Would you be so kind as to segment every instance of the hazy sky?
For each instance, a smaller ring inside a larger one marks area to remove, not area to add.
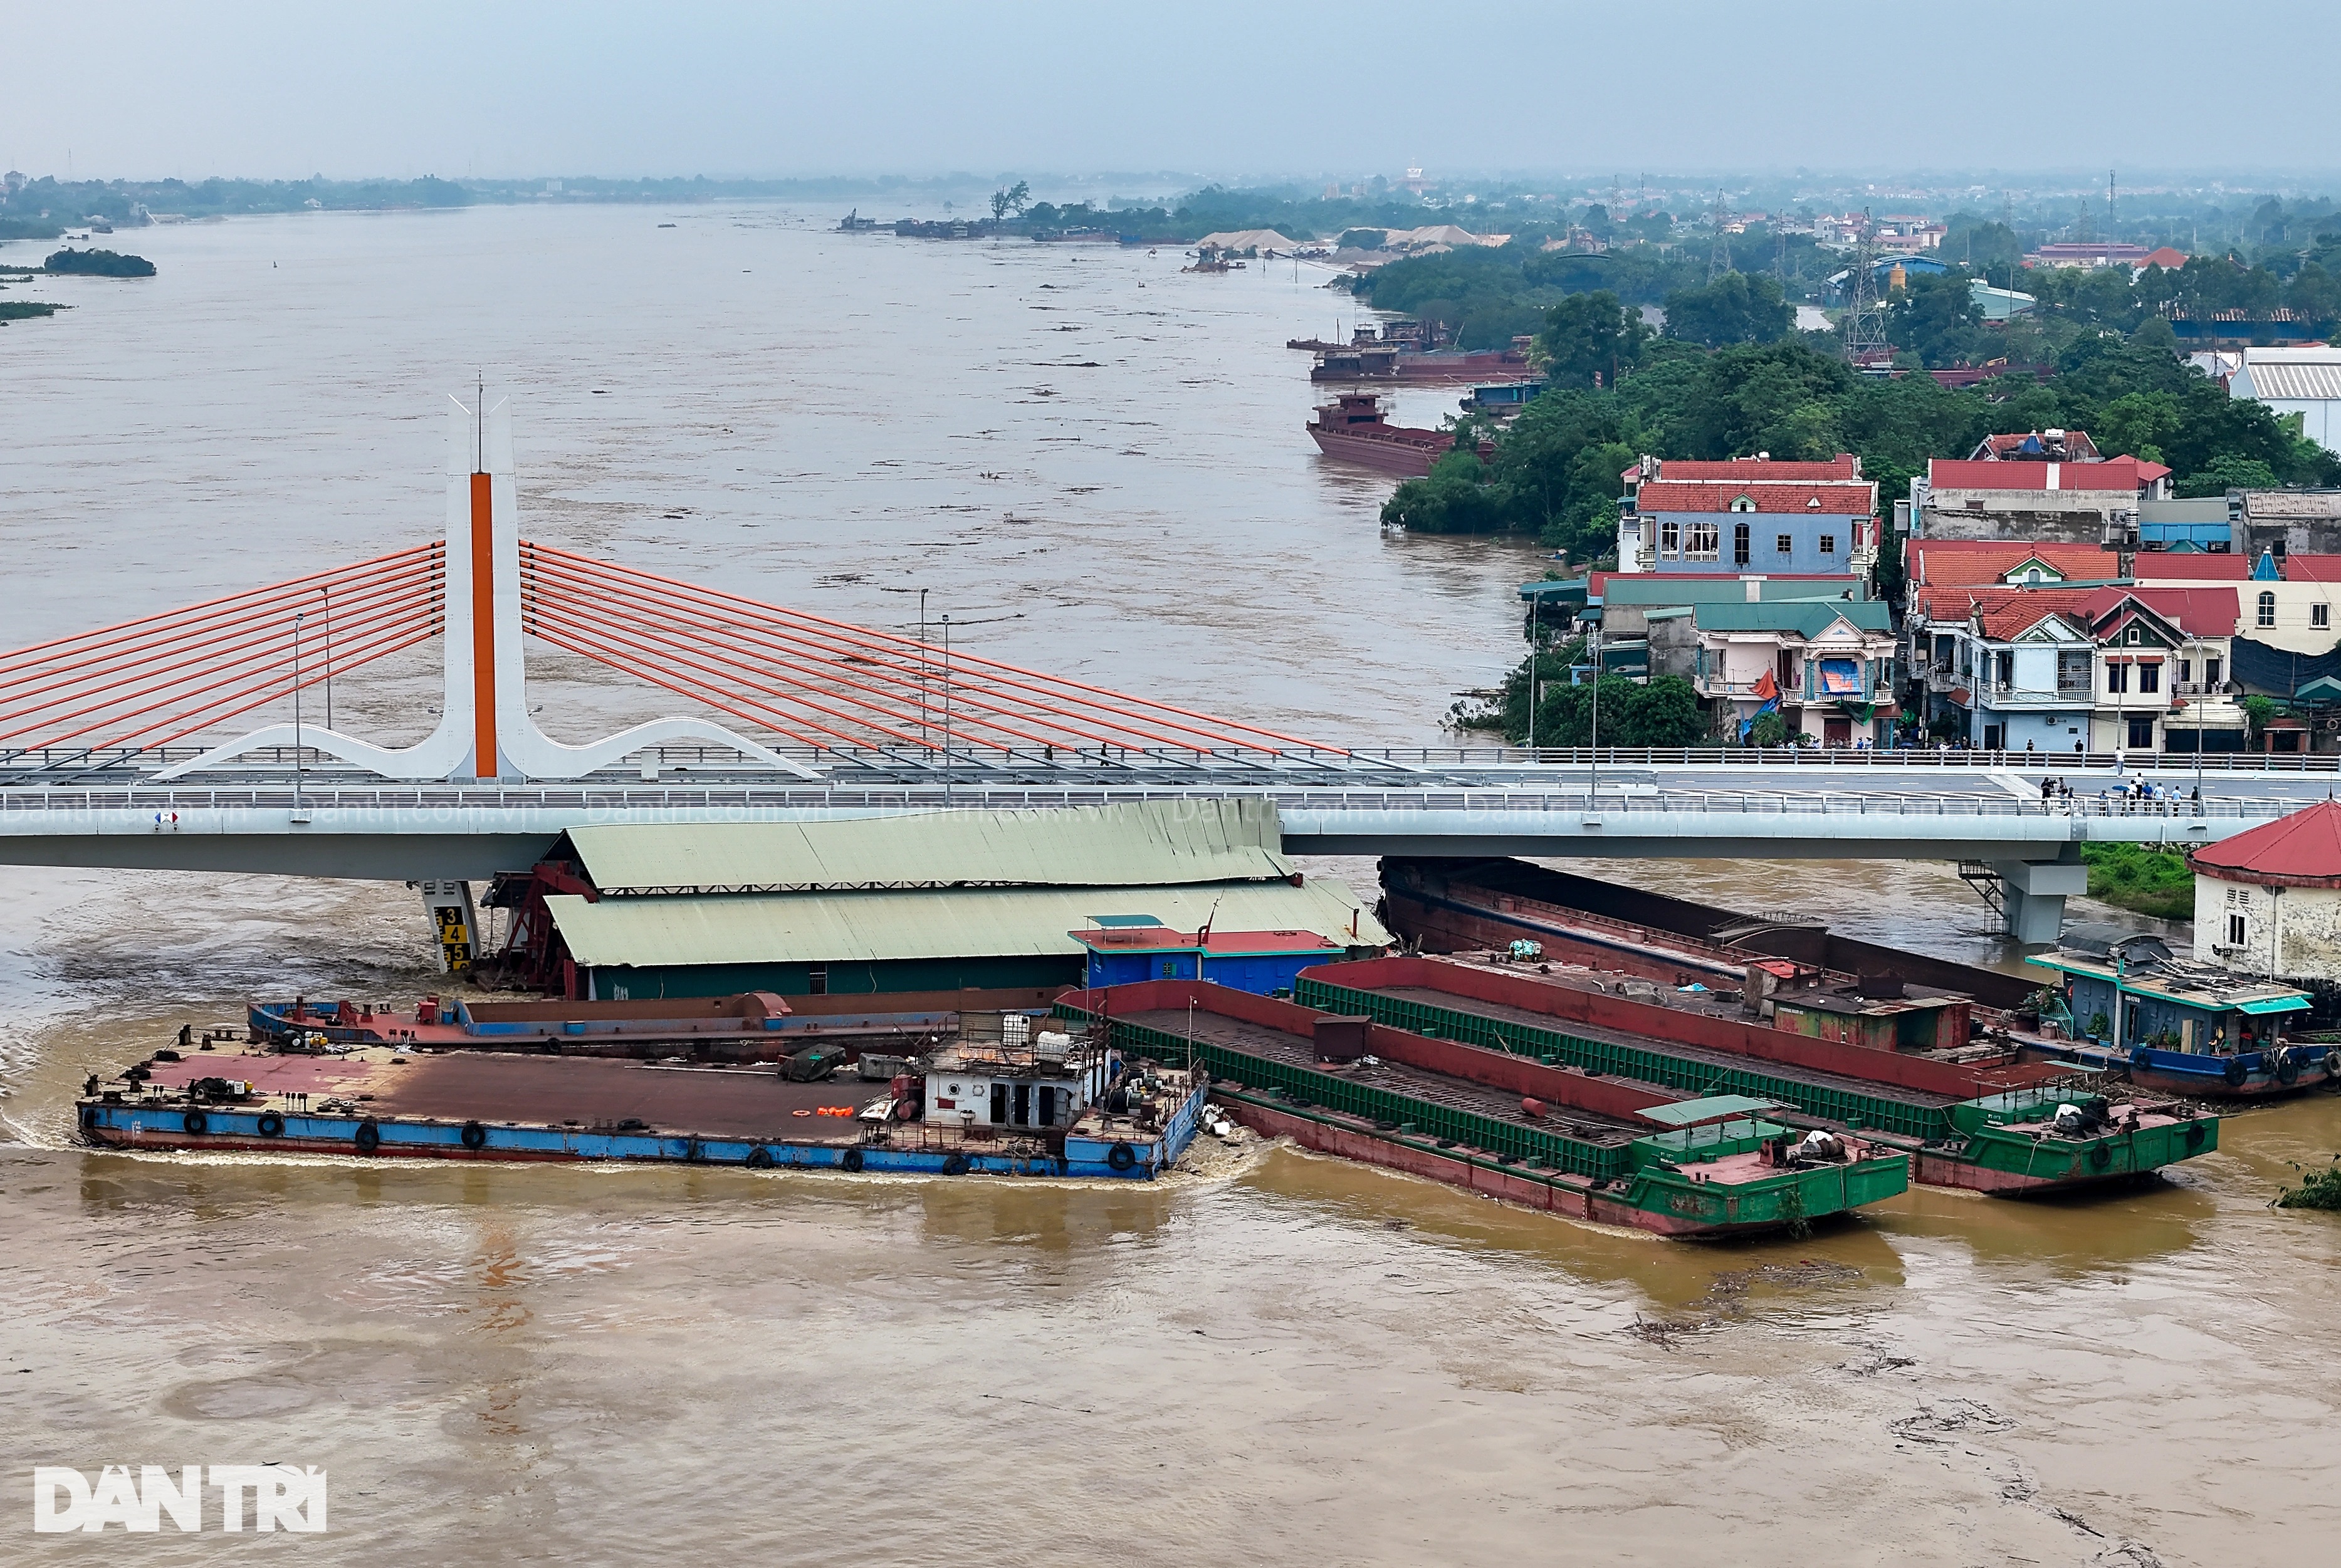
[[[212,4],[111,0],[102,5],[9,6],[0,16],[7,88],[0,99],[0,157],[32,173],[83,175],[745,174],[1135,170],[1358,174],[1405,167],[1624,173],[1751,169],[2307,169],[2340,167],[2341,96],[2320,84],[2341,50],[2341,4],[2278,0],[2221,8],[2193,0],[1974,1],[1900,5],[1667,0],[1233,4],[1218,0],[965,5],[842,0],[815,5],[690,4]]]

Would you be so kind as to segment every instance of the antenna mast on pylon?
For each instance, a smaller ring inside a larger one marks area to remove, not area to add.
[[[1713,213],[1714,244],[1708,271],[1708,280],[1710,283],[1718,276],[1735,271],[1724,226],[1723,192],[1718,186]]]
[[[1869,213],[1866,207],[1862,223],[1857,233],[1854,261],[1849,282],[1849,303],[1841,322],[1846,357],[1857,368],[1891,354],[1885,330],[1884,307],[1877,293]]]

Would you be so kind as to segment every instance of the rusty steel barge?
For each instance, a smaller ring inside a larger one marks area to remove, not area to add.
[[[1510,1054],[1400,1030],[1362,1017],[1331,1016],[1290,1001],[1190,981],[1154,981],[1067,994],[1058,1010],[1160,1060],[1192,1060],[1211,1077],[1212,1100],[1237,1122],[1267,1137],[1290,1137],[1304,1147],[1428,1177],[1564,1216],[1683,1237],[1721,1237],[1803,1227],[1906,1190],[1908,1157],[1861,1135],[1795,1131],[1769,1118],[1768,1101],[1743,1096],[1709,1096],[1604,1078]]]
[[[1322,966],[1300,972],[1295,1000],[1323,1011],[1362,1015],[1396,1027],[1515,1054],[1616,1081],[1701,1092],[1727,1090],[1772,1101],[1776,1118],[1795,1126],[1853,1133],[1909,1156],[1914,1181],[1999,1196],[2037,1196],[2132,1179],[2218,1147],[2219,1119],[2185,1104],[2064,1067],[2018,1061],[2013,1049],[1967,1045],[1960,1001],[1886,1001],[1784,987],[1759,999],[1775,1017],[1748,1016],[1740,993],[1717,993],[1696,982],[1678,989],[1565,963],[1506,961],[1489,958],[1397,958]],[[1749,968],[1767,978],[1795,965],[1766,959]],[[1915,1047],[1900,1044],[1913,1019],[1927,1026]]]

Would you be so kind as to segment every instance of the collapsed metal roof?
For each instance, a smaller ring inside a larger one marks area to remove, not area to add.
[[[798,822],[580,827],[567,835],[593,885],[604,896],[862,889],[1045,887],[1114,888],[1286,880],[1296,868],[1283,854],[1275,805],[1266,800],[1175,799],[1110,806],[1021,811],[938,811]]]
[[[672,967],[735,964],[817,963],[830,965],[904,959],[1080,955],[1084,949],[1071,936],[1097,906],[1100,896],[1089,887],[998,888],[586,899],[574,894],[550,897],[546,905],[573,959],[583,966]],[[1328,879],[1161,886],[1121,885],[1112,898],[1125,908],[1151,914],[1177,930],[1307,930],[1340,944],[1388,945],[1391,937],[1343,885]]]

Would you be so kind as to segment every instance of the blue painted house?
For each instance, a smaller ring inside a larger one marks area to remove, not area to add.
[[[1878,531],[1876,482],[1862,478],[1858,457],[1845,453],[1827,461],[1777,461],[1763,452],[1755,457],[1708,461],[1645,458],[1625,472],[1619,536],[1619,572],[1758,576],[1779,574],[1867,577],[1878,560]]]

